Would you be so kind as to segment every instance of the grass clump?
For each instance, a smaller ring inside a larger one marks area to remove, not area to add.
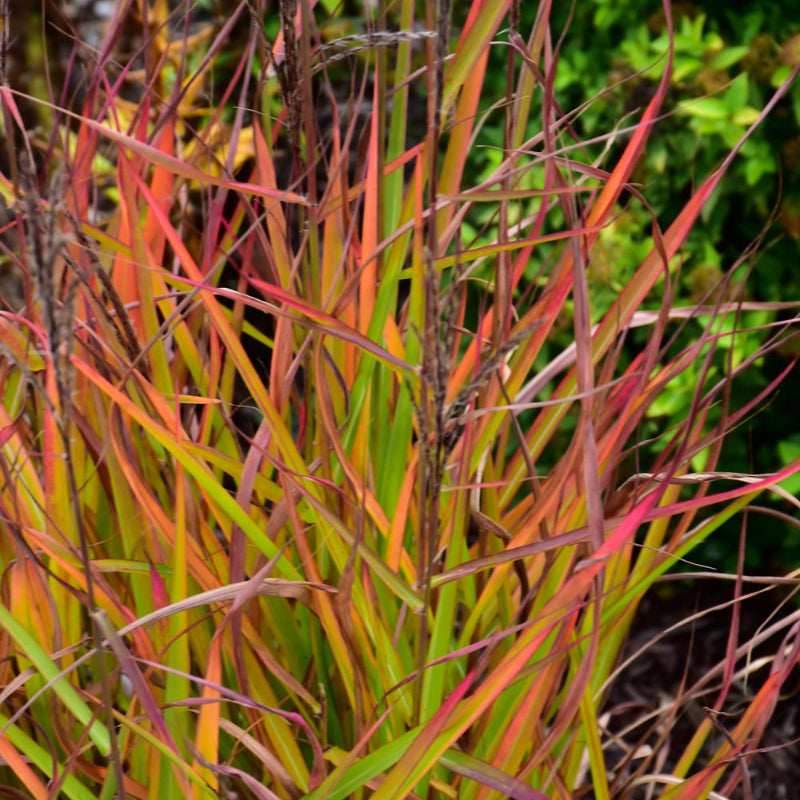
[[[36,97],[7,80],[0,89],[8,157],[1,188],[8,208],[3,247],[11,282],[0,317],[4,395],[0,410],[0,558],[2,562],[2,784],[38,797],[374,797],[542,798],[629,797],[643,784],[661,798],[706,798],[741,781],[800,647],[791,615],[778,625],[749,702],[734,722],[725,717],[727,692],[747,654],[733,625],[721,686],[702,696],[709,712],[664,771],[664,740],[656,734],[631,755],[614,762],[602,714],[636,608],[660,577],[728,521],[797,470],[794,461],[770,476],[725,472],[722,444],[777,390],[777,380],[739,406],[730,403],[735,381],[794,335],[794,322],[770,322],[774,306],[744,301],[744,283],[721,279],[698,301],[680,296],[681,246],[749,133],[696,189],[675,220],[650,219],[640,259],[598,316],[591,293],[593,253],[608,254],[601,237],[620,219],[647,215],[646,191],[630,182],[668,91],[672,49],[654,95],[626,126],[624,147],[598,155],[577,136],[581,109],[563,109],[554,91],[560,45],[543,3],[531,29],[522,30],[514,3],[476,2],[457,31],[445,2],[429,4],[423,21],[409,0],[390,12],[380,2],[359,30],[342,32],[321,7],[283,0],[277,20],[262,2],[240,4],[221,17],[199,4],[117,4],[98,45],[89,46],[75,27],[62,90]],[[687,415],[651,436],[656,410],[691,372]],[[501,122],[504,143],[480,178],[467,168],[486,124]],[[483,96],[488,52],[502,46],[509,57],[505,98]],[[571,346],[554,356],[551,333],[571,326]],[[690,692],[659,712],[662,727],[680,713]],[[793,72],[753,123],[767,116],[794,78]],[[731,342],[755,341],[743,358]],[[741,570],[730,592],[742,595]]]

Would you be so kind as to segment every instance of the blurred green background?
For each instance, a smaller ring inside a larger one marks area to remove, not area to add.
[[[674,63],[667,100],[633,178],[663,230],[673,221],[698,185],[736,145],[800,58],[800,3],[692,3],[673,4]],[[769,302],[800,301],[798,242],[800,235],[800,83],[796,82],[768,119],[749,138],[694,229],[681,253],[676,304],[698,303],[726,278],[731,281],[730,298]],[[555,92],[561,109],[568,112],[594,98],[573,123],[581,139],[601,139],[589,156],[609,168],[625,148],[625,134],[609,135],[637,122],[662,76],[668,42],[663,4],[655,0],[580,0],[554,5],[552,33],[554,42],[564,33],[558,52]],[[728,472],[765,473],[800,455],[800,420],[796,398],[800,392],[800,373],[795,369],[772,396],[728,438],[718,468]],[[604,313],[647,252],[646,237],[651,227],[651,213],[639,203],[628,203],[595,248],[590,270],[593,317]],[[749,514],[746,570],[752,573],[785,572],[800,565],[800,516],[790,502],[771,496],[769,506],[787,517]],[[735,411],[758,394],[800,353],[797,340],[785,343],[732,383],[731,409]],[[688,415],[693,388],[700,378],[699,363],[696,373],[687,372],[649,416],[643,436],[658,436]],[[708,567],[735,572],[742,518],[735,518],[693,556]],[[764,330],[721,341],[706,383],[709,388],[769,338]],[[490,114],[483,131],[486,147],[475,152],[475,167],[490,173],[503,141],[503,113]],[[484,109],[506,94],[506,47],[496,47]],[[744,325],[755,326],[795,316],[795,311],[745,312]],[[678,332],[672,348],[681,348],[698,337],[707,318],[667,332]],[[553,357],[573,340],[570,319],[558,324],[548,357]],[[520,33],[530,32],[538,8],[536,3],[521,3]],[[487,218],[473,218],[465,240],[487,233]],[[631,353],[648,333],[644,328],[630,334]],[[783,483],[789,493],[800,494],[800,475]],[[647,299],[652,308],[661,306],[663,285]],[[464,22],[467,4],[456,4],[454,23]],[[531,268],[534,275],[549,254],[543,250]]]

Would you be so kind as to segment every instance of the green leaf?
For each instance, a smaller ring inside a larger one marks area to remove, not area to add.
[[[22,754],[45,775],[52,779],[63,773],[63,767],[54,762],[53,753],[46,750],[14,724],[8,726],[8,719],[0,714],[0,725],[4,731],[4,736],[8,739],[18,752]],[[60,795],[77,800],[95,800],[96,796],[91,790],[81,784],[74,775],[67,773],[64,778]]]
[[[368,781],[393,767],[409,747],[413,745],[421,729],[414,728],[383,747],[367,755],[355,763],[348,766],[349,755],[340,751],[338,754],[341,764],[317,789],[308,796],[308,800],[342,800],[349,797]],[[337,755],[335,751],[331,751],[327,756]]]
[[[677,107],[681,112],[700,119],[709,120],[724,120],[730,118],[730,111],[727,104],[722,98],[716,97],[709,97],[683,102]]]
[[[764,173],[772,171],[774,164],[770,158],[751,158],[746,162],[745,169],[745,176],[748,186],[753,186],[757,184]]]
[[[736,46],[726,48],[717,54],[711,61],[711,67],[715,70],[725,70],[742,59],[748,53],[750,48],[747,46]]]
[[[746,74],[742,74],[736,78],[726,90],[723,96],[726,107],[730,113],[734,113],[742,108],[746,105],[748,97],[748,78]]]
[[[789,463],[800,456],[800,436],[795,435],[778,443],[778,450],[779,458],[781,463]],[[793,495],[797,495],[800,491],[800,473],[795,473],[779,483],[784,490]]]
[[[0,604],[0,624],[16,642],[20,649],[50,685],[64,704],[80,723],[89,727],[89,735],[103,756],[107,756],[110,751],[110,738],[106,727],[96,719],[92,711],[82,700],[75,689],[66,679],[57,666],[35,640],[12,615],[4,605]]]
[[[737,126],[748,127],[755,122],[759,115],[759,111],[751,106],[745,106],[734,113],[732,120]]]

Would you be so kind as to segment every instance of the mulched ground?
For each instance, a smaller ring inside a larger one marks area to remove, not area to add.
[[[604,717],[607,766],[614,800],[646,800],[663,796],[669,784],[645,782],[644,775],[669,775],[695,732],[719,698],[722,674],[719,670],[710,681],[707,674],[724,661],[732,624],[732,607],[708,612],[655,641],[666,629],[700,612],[727,603],[733,599],[733,585],[717,581],[705,581],[702,586],[687,587],[675,582],[664,584],[643,602],[625,652],[625,658],[654,641],[621,675],[610,692]],[[796,665],[759,744],[749,747],[746,778],[729,793],[715,795],[733,800],[794,800],[800,796],[800,670]],[[725,731],[733,730],[747,705],[769,673],[769,664],[745,676],[746,656],[737,661],[735,677],[716,722],[715,731],[702,748],[703,757],[695,762],[698,766],[705,763],[724,741]],[[758,632],[785,618],[800,619],[797,600],[780,603],[786,595],[772,589],[743,601],[738,645],[753,641]],[[778,652],[791,624],[754,648],[749,664]],[[736,770],[744,768],[741,762],[727,770],[716,791],[721,792]],[[748,584],[742,594],[752,593],[761,587]],[[594,797],[590,789],[584,797]]]

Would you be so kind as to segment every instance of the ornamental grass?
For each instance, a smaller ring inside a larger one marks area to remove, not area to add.
[[[604,136],[581,139],[581,115],[603,96],[563,109],[554,89],[561,37],[545,1],[527,30],[511,0],[478,0],[451,13],[449,2],[378,4],[357,24],[323,1],[239,2],[217,16],[198,3],[118,3],[96,42],[61,19],[61,59],[35,86],[14,85],[3,66],[0,90],[6,150],[0,188],[5,202],[0,425],[0,781],[3,797],[346,799],[724,798],[740,782],[800,655],[800,616],[788,607],[763,635],[770,654],[753,663],[732,603],[728,651],[710,688],[687,686],[651,720],[652,737],[616,760],[604,715],[610,690],[627,676],[622,652],[641,600],[711,536],[745,535],[754,500],[777,494],[800,462],[768,475],[726,471],[725,442],[770,401],[781,376],[737,405],[732,388],[798,332],[792,304],[756,303],[746,293],[751,250],[698,302],[682,293],[682,247],[750,133],[693,190],[676,219],[656,219],[637,168],[658,125],[671,79],[670,43],[652,65],[653,97]],[[604,236],[627,224],[641,254],[615,289],[603,276]],[[665,730],[698,697],[706,709],[691,738],[665,754]],[[730,715],[725,699],[745,670],[752,691],[745,707]],[[734,602],[751,590],[742,569],[728,577]],[[751,122],[758,127],[787,90],[798,69]],[[487,91],[498,64],[505,65],[505,93]]]

